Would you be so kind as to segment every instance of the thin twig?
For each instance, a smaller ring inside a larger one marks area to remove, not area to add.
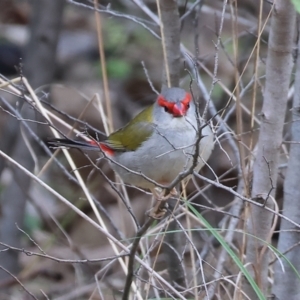
[[[144,62],[145,61],[141,61],[142,66],[146,77],[149,84],[153,92],[154,92],[158,95],[159,93],[155,88],[151,80],[147,69]]]
[[[27,289],[18,278],[6,269],[0,265],[0,269],[1,269],[15,279],[18,283],[24,290],[26,293],[30,295],[33,299],[38,300],[31,292],[27,290]]]
[[[204,181],[209,183],[217,187],[225,190],[236,196],[236,197],[240,199],[256,206],[264,209],[273,214],[278,216],[292,224],[297,228],[300,228],[300,224],[288,218],[284,215],[268,207],[261,204],[256,201],[246,197],[236,191],[232,188],[224,185],[220,183],[214,181],[199,174],[195,172],[194,171],[194,176],[198,177]],[[262,197],[266,197],[267,195],[268,194],[264,194],[260,196]]]
[[[122,300],[128,300],[129,298],[130,290],[134,274],[134,265],[135,257],[138,247],[140,241],[142,237],[146,232],[153,222],[153,218],[148,218],[148,219],[145,223],[140,229],[137,233],[133,242],[132,245],[129,256],[128,267],[128,271],[124,288],[123,293]]]
[[[146,20],[144,20],[135,16],[125,14],[107,9],[98,9],[97,7],[96,11],[117,17],[127,19],[132,21],[140,25],[148,31],[155,37],[160,40],[160,39],[159,35],[156,34],[154,30],[153,30],[148,26],[145,24],[150,22]],[[67,2],[71,3],[77,6],[85,8],[91,10],[95,10],[95,8],[93,6],[87,5],[81,2],[79,2],[72,0],[67,0]]]
[[[43,255],[47,255],[46,254],[42,248],[38,245],[38,243],[33,240],[30,236],[30,235],[20,228],[19,227],[17,223],[15,223],[16,226],[19,231],[20,231],[27,236],[30,241],[40,250]]]
[[[129,254],[121,254],[117,256],[109,257],[98,259],[64,259],[52,256],[47,254],[43,251],[43,253],[40,253],[27,250],[23,248],[19,248],[11,246],[2,242],[0,242],[0,244],[8,249],[22,253],[23,253],[28,256],[35,256],[44,258],[52,260],[59,263],[73,264],[74,263],[79,264],[92,263],[107,262],[105,261],[115,260],[116,258],[129,256],[127,255]]]
[[[204,0],[198,0],[194,2],[186,12],[182,15],[180,19],[181,21],[181,22],[186,18],[194,11],[197,6],[202,4],[201,2]]]
[[[164,30],[164,24],[162,21],[161,7],[159,6],[161,5],[160,0],[156,0],[158,15],[160,22],[160,27],[162,43],[162,47],[164,60],[165,73],[167,81],[167,86],[170,87],[171,87],[171,83],[170,72],[169,67],[170,69],[168,58],[168,53],[167,53],[165,37]]]

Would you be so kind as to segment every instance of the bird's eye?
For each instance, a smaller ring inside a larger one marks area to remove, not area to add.
[[[186,107],[188,110],[190,106],[189,102],[186,106]]]
[[[164,108],[165,112],[168,112],[169,111],[167,107],[165,105]]]

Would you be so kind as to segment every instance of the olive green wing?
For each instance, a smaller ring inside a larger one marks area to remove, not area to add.
[[[152,124],[152,119],[153,107],[151,106],[144,110],[139,114],[130,122],[124,127],[111,134],[108,138],[104,143],[107,146],[113,150],[122,152],[129,151],[134,151],[145,141],[152,135],[155,127],[153,123]]]

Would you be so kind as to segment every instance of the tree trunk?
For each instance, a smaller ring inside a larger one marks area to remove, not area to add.
[[[273,287],[273,293],[279,300],[283,299],[296,300],[300,299],[300,287],[299,278],[291,267],[291,264],[299,273],[300,267],[300,244],[299,246],[300,236],[299,229],[282,218],[281,222],[280,233],[278,245],[278,250],[283,253],[285,258],[281,257],[280,260],[280,264],[278,260],[275,265],[275,281]],[[284,195],[283,214],[288,218],[299,223],[300,217],[300,186],[299,182],[300,174],[300,125],[299,121],[300,117],[300,61],[299,57],[300,45],[300,39],[298,45],[298,54],[295,84],[295,90],[293,103],[291,133],[293,143],[290,148],[290,155],[284,186]],[[292,249],[286,253],[285,252],[290,249]],[[289,263],[285,260],[289,260]]]
[[[253,177],[252,198],[260,203],[266,202],[266,206],[273,208],[272,198],[275,194],[280,146],[281,146],[284,121],[286,109],[288,91],[292,67],[292,52],[295,22],[295,12],[290,0],[277,0],[274,4],[271,22],[271,28],[269,37],[266,67],[266,80],[263,105],[261,113],[261,125],[258,143],[258,149],[253,168]],[[246,252],[247,256],[246,261],[249,265],[248,268],[264,295],[268,295],[268,275],[269,253],[266,243],[270,243],[271,238],[270,233],[273,217],[272,213],[268,212],[261,207],[251,205],[249,208],[249,216],[247,222],[247,233],[249,233]],[[251,300],[257,299],[256,294],[247,281],[244,282],[244,290]]]

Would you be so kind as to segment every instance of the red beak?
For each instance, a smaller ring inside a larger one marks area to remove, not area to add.
[[[185,115],[186,115],[186,107],[180,102],[176,103],[173,107],[173,108],[172,112],[174,117],[181,117]]]

